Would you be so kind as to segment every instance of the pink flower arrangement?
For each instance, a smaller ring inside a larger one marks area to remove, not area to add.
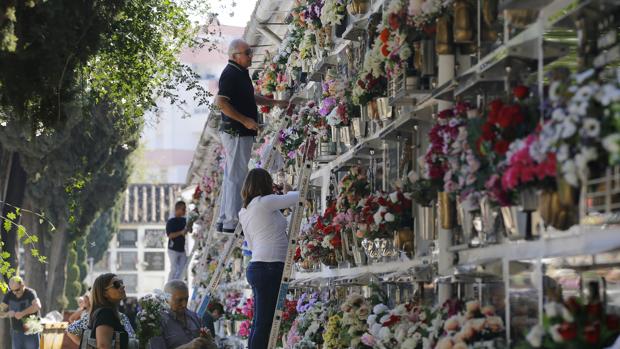
[[[253,297],[247,299],[243,306],[240,312],[250,320],[254,319],[253,318],[254,305],[254,301]]]
[[[555,179],[557,171],[557,161],[555,153],[551,152],[541,154],[537,151],[540,149],[539,142],[539,134],[531,134],[524,139],[514,142],[511,146],[508,155],[508,165],[502,177],[502,187],[506,190],[515,190],[521,187],[531,185],[537,185],[541,182],[547,179]]]
[[[251,328],[251,320],[245,320],[241,322],[238,334],[241,338],[248,338],[250,334]]]
[[[425,173],[425,177],[431,180],[439,182],[444,186],[444,179],[449,169],[448,157],[451,153],[452,146],[456,142],[459,135],[459,130],[460,126],[464,125],[466,119],[457,113],[455,109],[446,109],[438,113],[437,122],[431,129],[429,133],[429,138],[430,144],[424,157]],[[453,184],[447,183],[448,187]]]

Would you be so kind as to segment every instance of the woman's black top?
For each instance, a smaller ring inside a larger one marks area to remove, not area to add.
[[[121,343],[121,349],[128,349],[128,335],[124,327],[112,308],[107,308],[103,308],[97,309],[94,313],[90,323],[91,333],[91,338],[96,339],[96,328],[99,326],[108,326],[112,327],[114,331],[120,333]]]

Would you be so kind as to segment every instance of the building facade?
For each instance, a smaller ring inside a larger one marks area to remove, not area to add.
[[[124,201],[119,232],[110,243],[108,250],[103,259],[93,266],[92,279],[103,273],[110,272],[118,274],[125,282],[128,297],[139,297],[156,289],[163,289],[170,269],[170,263],[167,256],[167,239],[165,229],[167,219],[174,215],[174,205],[180,198],[182,184],[131,184],[125,192]]]

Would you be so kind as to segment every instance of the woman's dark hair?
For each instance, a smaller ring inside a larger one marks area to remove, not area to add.
[[[273,194],[273,181],[269,172],[261,168],[257,168],[250,170],[245,179],[242,189],[241,194],[243,201],[243,207],[246,208],[253,199],[257,197]]]
[[[94,319],[94,314],[98,309],[105,308],[111,308],[114,312],[115,316],[120,320],[120,316],[118,313],[118,305],[108,300],[105,295],[106,289],[110,283],[118,275],[111,273],[107,273],[101,275],[96,278],[92,287],[91,294],[91,303],[89,323],[92,326]]]

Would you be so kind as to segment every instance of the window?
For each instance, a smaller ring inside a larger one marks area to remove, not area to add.
[[[134,274],[119,274],[118,277],[123,280],[125,287],[126,293],[137,293],[138,277],[138,275]]]
[[[133,229],[121,229],[118,234],[117,239],[118,243],[118,247],[125,247],[134,248],[136,247],[137,237],[137,230]]]
[[[161,271],[165,270],[165,252],[145,252],[144,254],[145,270],[150,271]]]
[[[145,229],[145,236],[144,240],[145,242],[145,248],[164,248],[165,238],[166,238],[166,234],[165,230],[161,229]]]
[[[138,252],[118,252],[117,255],[118,259],[117,260],[117,270],[126,270],[135,271],[137,270],[138,256]]]

